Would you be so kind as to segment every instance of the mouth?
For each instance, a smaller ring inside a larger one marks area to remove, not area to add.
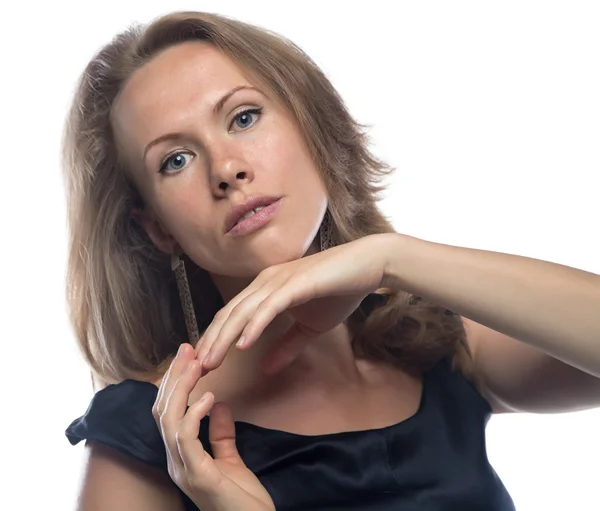
[[[268,221],[277,208],[281,197],[265,196],[257,196],[249,199],[242,204],[234,206],[225,223],[225,234],[241,234],[248,229],[241,229],[243,223],[247,227],[254,227],[258,228]]]

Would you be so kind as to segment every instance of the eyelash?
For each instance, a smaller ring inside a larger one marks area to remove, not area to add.
[[[158,172],[162,174],[167,173],[166,167],[171,158],[183,154],[189,154],[188,151],[177,150],[169,154],[164,158],[160,164]],[[245,114],[255,114],[259,115],[263,112],[263,107],[256,107],[254,108],[248,108],[237,113],[232,122],[230,126],[240,117]],[[255,125],[253,123],[251,126]]]

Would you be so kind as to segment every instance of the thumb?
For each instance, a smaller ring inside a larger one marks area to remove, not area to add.
[[[236,446],[235,439],[235,426],[232,414],[231,409],[226,403],[220,402],[214,404],[211,410],[209,424],[209,440],[211,444],[214,459],[226,459],[231,462],[236,462],[243,463]]]

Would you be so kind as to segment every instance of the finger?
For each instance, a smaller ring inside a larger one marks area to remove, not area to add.
[[[265,298],[257,308],[245,327],[242,332],[243,344],[237,348],[242,349],[246,349],[252,345],[260,336],[270,323],[274,320],[276,316],[291,308],[302,304],[309,300],[308,293],[300,290],[295,282],[289,281]]]
[[[191,358],[187,363],[179,377],[174,383],[170,393],[167,397],[164,413],[174,418],[182,419],[186,410],[190,395],[197,383],[200,377],[200,371],[201,365],[196,359]]]
[[[201,365],[197,360],[191,359],[188,363],[185,370],[176,381],[169,395],[163,412],[160,418],[160,422],[164,441],[168,448],[172,451],[176,449],[176,445],[175,436],[185,415],[190,394],[194,388],[200,376],[200,371]]]
[[[185,343],[180,346],[178,353],[171,363],[167,372],[161,383],[153,409],[156,414],[155,418],[158,418],[162,413],[165,407],[166,401],[174,384],[184,369],[190,357],[190,353],[189,349],[191,345]]]
[[[220,330],[210,346],[210,359],[203,359],[203,366],[209,370],[214,370],[221,364],[231,346],[238,341],[243,330],[250,320],[260,304],[271,292],[271,286],[265,286],[249,295],[232,310],[226,322],[223,323]]]
[[[204,332],[196,346],[195,353],[195,357],[201,362],[202,362],[210,350],[219,334],[223,326],[228,320],[232,310],[251,293],[255,290],[247,288],[231,300],[229,301],[227,305],[217,312],[210,324]]]
[[[289,308],[304,304],[315,297],[316,292],[310,278],[293,276],[286,272],[280,272],[261,288],[241,302],[232,310],[217,337],[205,353],[209,354],[202,359],[203,367],[207,370],[213,370],[221,364],[232,344],[237,343],[239,349],[247,349],[252,346],[275,317]]]
[[[190,478],[194,481],[194,485],[202,491],[209,492],[217,486],[222,478],[222,474],[215,465],[213,459],[205,450],[199,438],[200,426],[201,421],[211,408],[214,402],[214,394],[207,392],[188,409],[181,423],[176,435],[176,442],[179,456]]]
[[[293,362],[305,348],[308,344],[314,340],[320,333],[310,329],[296,322],[273,347],[265,356],[261,362],[260,368],[263,373],[271,376],[278,373]]]
[[[213,320],[204,333],[197,345],[196,350],[196,359],[203,361],[219,334],[223,326],[228,320],[231,313],[239,304],[249,296],[260,289],[276,275],[278,271],[276,267],[269,267],[261,272],[252,282],[251,284],[244,289],[227,303],[227,305],[218,312]]]
[[[164,409],[166,402],[174,385],[181,374],[185,369],[188,362],[193,352],[190,352],[191,344],[185,343],[180,346],[177,354],[171,363],[167,374],[163,382],[162,391],[159,396],[160,406],[159,411],[165,410]]]
[[[213,318],[211,322],[200,338],[196,346],[195,353],[195,358],[202,362],[206,356],[216,337],[222,325],[226,320],[230,313],[229,306],[226,306],[218,311]]]
[[[167,383],[171,373],[172,368],[177,358],[176,356],[171,362],[168,369],[166,373],[163,377],[161,381],[155,402],[155,408],[158,408],[158,404],[162,401]]]
[[[229,461],[243,463],[236,446],[235,423],[234,423],[231,409],[227,404],[220,402],[214,405],[211,411],[209,426],[209,438],[213,453],[215,459],[226,459]]]

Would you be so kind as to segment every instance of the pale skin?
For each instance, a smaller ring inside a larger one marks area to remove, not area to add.
[[[481,390],[495,412],[575,410],[600,405],[600,320],[596,312],[600,297],[600,277],[579,270],[525,258],[437,244],[398,234],[375,235],[319,253],[315,238],[327,204],[326,189],[289,112],[279,102],[254,90],[242,89],[231,96],[216,115],[212,110],[218,100],[236,87],[255,85],[237,66],[209,44],[195,42],[170,48],[137,71],[124,88],[112,116],[117,140],[147,207],[137,215],[154,244],[167,255],[181,250],[210,273],[226,304],[195,346],[184,345],[160,386],[153,412],[165,439],[170,464],[169,473],[176,484],[204,509],[234,509],[242,502],[250,509],[273,509],[269,497],[236,454],[233,418],[304,435],[377,428],[402,421],[417,411],[421,392],[421,376],[354,357],[344,321],[367,294],[383,286],[419,294],[463,316],[475,370],[484,384]],[[232,205],[254,195],[281,195],[283,204],[275,219],[255,233],[237,238],[224,236],[223,225]],[[211,438],[215,459],[205,454],[197,437],[199,420],[211,409]],[[167,173],[158,173],[164,158],[176,150],[183,153],[181,169],[170,160]],[[151,141],[169,132],[181,132],[186,136],[161,142],[144,151]],[[239,112],[247,108],[262,108],[261,114],[251,114],[240,121]],[[243,347],[234,346],[243,337]]]

